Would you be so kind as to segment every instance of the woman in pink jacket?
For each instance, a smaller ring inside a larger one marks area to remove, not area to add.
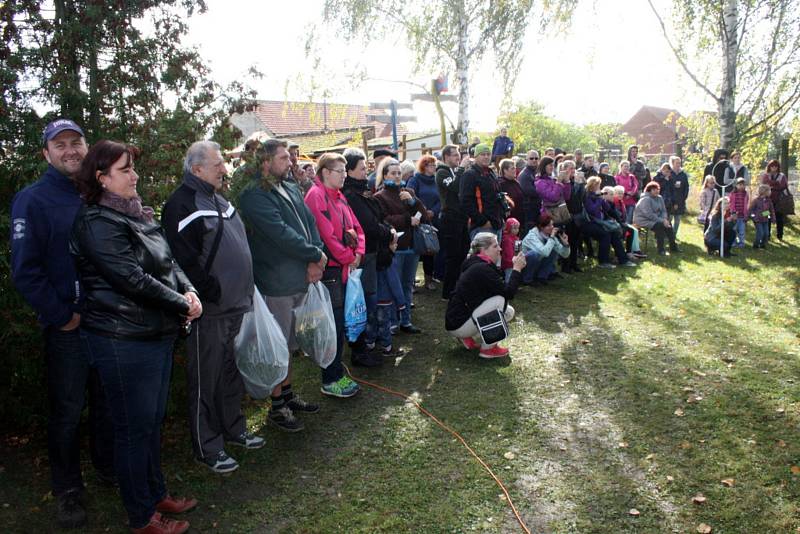
[[[619,165],[619,172],[615,177],[616,183],[625,189],[623,200],[626,212],[626,222],[631,225],[633,218],[633,214],[639,195],[639,184],[635,175],[630,172],[630,163],[626,160],[622,160]]]
[[[357,269],[365,251],[365,236],[362,228],[344,196],[341,192],[346,174],[346,160],[341,154],[325,153],[319,159],[317,165],[317,179],[306,195],[305,202],[314,216],[328,262],[321,281],[329,290],[336,327],[337,339],[337,352],[334,361],[326,368],[322,370],[322,394],[337,397],[349,397],[358,392],[358,385],[346,376],[341,362],[344,343],[344,307],[346,284],[350,271]]]

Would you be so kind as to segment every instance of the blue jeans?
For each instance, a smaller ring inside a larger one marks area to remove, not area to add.
[[[629,205],[625,207],[626,211],[626,223],[631,224],[632,224],[633,220],[633,215],[635,206],[633,205]]]
[[[746,219],[737,219],[735,226],[736,233],[737,237],[737,243],[740,247],[744,247],[745,245],[746,223]]]
[[[755,225],[756,231],[756,235],[754,245],[764,245],[768,240],[770,232],[770,222],[756,222]]]
[[[114,475],[113,450],[114,436],[110,410],[97,371],[90,368],[89,360],[82,344],[79,329],[66,332],[51,326],[44,331],[49,409],[47,437],[52,489],[53,495],[58,496],[70,490],[83,488],[80,464],[80,442],[78,429],[86,399],[87,385],[89,394],[89,420],[90,456],[95,469],[105,477]]]
[[[399,306],[401,318],[410,321],[410,315],[405,302],[405,296],[393,264],[386,269],[377,272],[377,283],[378,287],[376,317],[376,343],[384,347],[391,346],[392,342],[391,325]]]
[[[673,234],[677,239],[677,235],[678,231],[681,221],[681,215],[679,214],[672,214],[668,217],[671,223],[673,230]]]
[[[404,314],[400,309],[400,325],[407,326],[411,324],[411,307],[413,291],[419,257],[411,248],[407,250],[396,250],[392,265],[396,270],[405,299],[406,309]]]
[[[535,279],[546,280],[550,274],[555,272],[557,253],[553,250],[550,255],[544,258],[534,251],[525,252],[526,266],[522,272],[522,282],[529,283]]]
[[[114,462],[122,499],[127,512],[130,528],[142,528],[147,524],[155,511],[155,505],[167,495],[160,462],[161,427],[165,413],[172,365],[172,352],[175,338],[147,341],[118,340],[84,331],[81,337],[84,342],[90,363],[98,371],[110,405],[114,428]]]

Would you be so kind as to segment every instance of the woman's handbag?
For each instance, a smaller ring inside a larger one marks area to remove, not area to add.
[[[795,215],[795,205],[794,198],[788,188],[783,190],[782,190],[778,197],[775,208],[776,212],[780,213],[784,215]]]
[[[609,233],[615,233],[622,234],[622,229],[620,225],[617,221],[610,219],[594,219],[593,222],[597,223],[604,230]]]
[[[554,225],[560,225],[568,223],[571,219],[571,215],[567,206],[566,203],[562,203],[556,206],[551,206],[545,207],[546,210],[550,215],[553,221]]]
[[[416,254],[423,256],[433,256],[439,252],[440,246],[436,228],[428,224],[421,224],[414,228],[413,241],[413,247]]]
[[[493,345],[509,336],[509,332],[508,325],[505,316],[504,309],[495,309],[479,316],[473,315],[472,319],[478,330],[483,344],[486,345]]]

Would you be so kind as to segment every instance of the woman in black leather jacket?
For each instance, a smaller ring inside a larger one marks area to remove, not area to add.
[[[81,335],[91,365],[97,368],[111,408],[115,433],[114,456],[120,491],[133,531],[143,533],[183,532],[189,528],[189,523],[161,517],[161,513],[180,513],[197,505],[195,499],[176,499],[167,494],[160,464],[160,428],[164,416],[171,374],[173,345],[181,326],[201,315],[202,307],[195,290],[175,261],[151,208],[143,207],[136,190],[138,176],[134,169],[135,147],[104,140],[94,145],[85,157],[76,184],[87,204],[80,211],[74,224],[70,248],[80,274],[85,300],[81,321]]]

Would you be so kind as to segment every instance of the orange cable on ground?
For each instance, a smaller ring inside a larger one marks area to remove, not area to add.
[[[478,455],[468,444],[463,437],[424,408],[416,401],[409,396],[402,393],[356,377],[351,374],[349,368],[343,364],[344,368],[350,378],[357,382],[381,391],[404,399],[411,402],[421,412],[429,417],[441,427],[459,440],[468,451],[491,476],[502,491],[518,522],[521,527],[526,534],[531,534],[531,532],[524,522],[513,502],[507,489],[489,466]]]

